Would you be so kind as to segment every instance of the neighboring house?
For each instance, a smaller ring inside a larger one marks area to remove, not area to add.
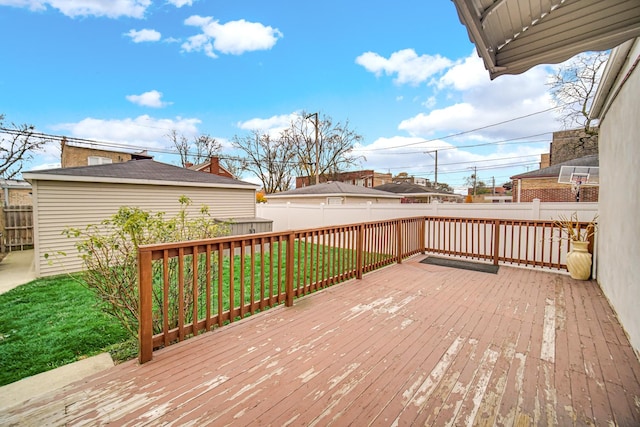
[[[392,175],[389,173],[384,173],[376,172],[373,170],[362,170],[360,171],[352,171],[320,176],[320,183],[331,182],[340,182],[357,186],[370,188],[387,183],[392,182]],[[304,176],[306,177],[296,177],[296,188],[301,188],[315,184],[315,177]]]
[[[268,194],[266,197],[269,204],[297,203],[300,204],[322,204],[333,205],[375,203],[400,203],[402,196],[391,194],[386,192],[364,187],[340,182],[327,182],[316,185],[308,186],[278,193]]]
[[[64,168],[86,166],[105,164],[126,162],[131,160],[152,159],[152,156],[148,155],[145,151],[139,152],[135,152],[124,150],[108,150],[97,148],[99,145],[92,145],[88,143],[70,142],[64,137],[61,142],[61,167]]]
[[[425,187],[421,185],[405,182],[395,182],[374,187],[374,189],[391,193],[402,196],[401,203],[430,203],[434,201],[443,202],[460,202],[463,200],[463,196],[439,190],[431,189]]]
[[[408,175],[406,172],[402,172],[392,178],[392,183],[406,183],[419,185],[424,187],[425,186],[430,185],[430,180],[426,178],[416,177],[412,175]],[[386,184],[381,184],[384,185]]]
[[[472,203],[510,203],[513,201],[509,190],[501,186],[490,188],[483,187],[479,189],[477,187],[475,196],[473,187],[467,188],[467,195],[465,198],[465,202]]]
[[[640,8],[637,0],[589,0],[560,2],[549,0],[524,0],[517,2],[470,0],[453,0],[461,19],[493,79],[503,74],[516,74],[543,63],[557,63],[583,51],[614,49],[605,68],[590,111],[590,117],[599,120],[599,134],[600,196],[597,240],[596,269],[598,283],[612,305],[636,352],[640,352],[640,317],[637,312],[640,299],[640,216],[640,198],[634,196],[640,186],[640,127],[637,122],[640,115],[640,38]]]
[[[514,198],[516,202],[530,202],[534,199],[539,199],[544,202],[576,202],[576,195],[572,193],[571,185],[558,182],[560,171],[562,166],[573,166],[598,167],[599,163],[598,154],[571,160],[541,169],[517,175],[510,177],[513,183],[512,192]],[[580,202],[598,202],[599,194],[599,186],[582,186],[580,190]]]
[[[32,183],[33,191],[35,246],[35,266],[38,277],[77,271],[81,269],[81,261],[76,255],[75,240],[64,236],[63,232],[68,226],[82,229],[91,224],[98,224],[115,213],[123,206],[135,207],[156,212],[165,212],[168,218],[174,215],[180,210],[179,199],[184,194],[192,200],[190,211],[196,214],[206,204],[212,217],[222,220],[232,220],[238,224],[235,234],[244,234],[253,231],[270,231],[271,222],[256,218],[255,195],[257,186],[249,183],[215,175],[193,171],[147,159],[102,165],[24,172],[23,177]]]
[[[219,157],[213,156],[206,162],[195,165],[188,163],[184,166],[189,169],[201,172],[204,172],[230,178],[234,178],[233,174],[220,165]]]

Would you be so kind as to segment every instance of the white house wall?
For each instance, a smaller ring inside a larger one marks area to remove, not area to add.
[[[35,180],[33,184],[34,208],[35,255],[36,273],[40,276],[47,276],[78,271],[81,269],[81,261],[74,246],[75,240],[63,236],[63,230],[69,227],[84,229],[88,224],[96,224],[116,213],[121,206],[135,207],[156,212],[165,212],[168,218],[174,216],[180,209],[179,199],[181,195],[186,195],[193,201],[189,212],[198,213],[202,205],[207,205],[213,218],[231,219],[255,216],[255,191],[251,189],[232,189],[147,185],[91,183]]]
[[[635,46],[629,53],[630,60],[625,65],[610,93],[616,93],[623,78],[629,76],[617,95],[611,102],[609,110],[601,121],[599,137],[600,173],[600,220],[598,258],[598,279],[602,289],[614,308],[636,352],[640,352],[640,317],[639,312],[640,292],[640,196],[640,125],[640,72],[637,68],[629,74],[633,64],[640,56],[640,44],[636,41]]]

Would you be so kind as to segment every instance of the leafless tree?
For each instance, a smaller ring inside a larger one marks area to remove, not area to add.
[[[35,126],[25,124],[17,125],[13,123],[5,126],[4,122],[5,118],[4,114],[0,114],[0,177],[7,179],[14,179],[21,173],[24,162],[32,159],[33,152],[43,148],[48,141],[48,139],[34,135]]]
[[[220,157],[221,164],[223,168],[227,170],[235,179],[242,179],[242,175],[247,169],[247,159],[238,157]]]
[[[324,116],[318,119],[318,142],[316,146],[316,122],[303,112],[290,125],[277,136],[273,136],[261,131],[254,131],[249,136],[243,137],[234,136],[233,146],[242,152],[246,163],[243,169],[253,173],[262,181],[266,194],[289,189],[294,176],[314,176],[317,158],[320,176],[329,176],[346,170],[365,157],[353,154],[354,145],[362,140],[362,137],[349,127],[349,123],[334,123],[330,117]],[[315,153],[319,150],[319,156]]]
[[[354,144],[361,142],[363,137],[350,128],[348,120],[343,123],[333,121],[331,117],[324,115],[320,117],[303,112],[291,125],[282,135],[286,139],[292,144],[296,155],[295,173],[300,176],[314,176],[317,160],[319,176],[332,176],[340,172],[345,171],[364,160],[364,156],[353,154]],[[318,119],[318,140],[316,144],[315,118]]]
[[[596,135],[597,130],[588,114],[605,64],[609,56],[609,51],[603,52],[586,52],[578,55],[558,69],[557,73],[553,75],[548,83],[551,95],[555,103],[560,107],[561,117],[566,129],[581,127],[587,136]]]
[[[246,161],[245,170],[255,174],[260,180],[266,193],[271,193],[288,190],[292,182],[293,162],[295,155],[292,144],[285,138],[272,138],[270,135],[254,130],[251,134],[244,137],[233,136],[232,144],[235,148],[242,152]]]
[[[187,137],[179,133],[175,130],[171,130],[167,136],[171,142],[173,146],[178,152],[180,156],[181,165],[184,166],[188,163],[199,164],[207,161],[213,156],[218,156],[221,150],[222,146],[220,142],[208,135],[202,135],[195,137],[190,141]]]

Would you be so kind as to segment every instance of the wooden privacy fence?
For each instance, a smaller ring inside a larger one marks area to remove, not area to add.
[[[140,304],[139,320],[140,363],[151,360],[153,350],[180,341],[280,304],[291,306],[295,298],[352,278],[362,278],[363,274],[393,263],[401,263],[404,258],[426,252],[491,261],[560,269],[565,268],[564,257],[568,249],[567,242],[559,239],[560,231],[551,221],[533,221],[427,217],[416,217],[294,231],[256,234],[187,242],[140,246],[138,256]]]
[[[12,205],[2,207],[3,214],[2,217],[2,223],[0,229],[0,250],[3,252],[17,250],[22,250],[26,247],[30,248],[34,245],[33,232],[33,206],[28,206]]]

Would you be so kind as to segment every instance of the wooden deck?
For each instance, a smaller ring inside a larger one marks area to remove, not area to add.
[[[340,425],[457,425],[620,425],[640,425],[640,365],[617,319],[595,282],[577,282],[565,275],[503,266],[497,275],[421,264],[419,255],[399,265],[394,265],[295,301],[293,308],[279,307],[156,352],[152,361],[141,366],[133,360],[66,388],[63,392],[33,401],[0,415],[0,424],[54,425],[111,424],[118,425]]]

